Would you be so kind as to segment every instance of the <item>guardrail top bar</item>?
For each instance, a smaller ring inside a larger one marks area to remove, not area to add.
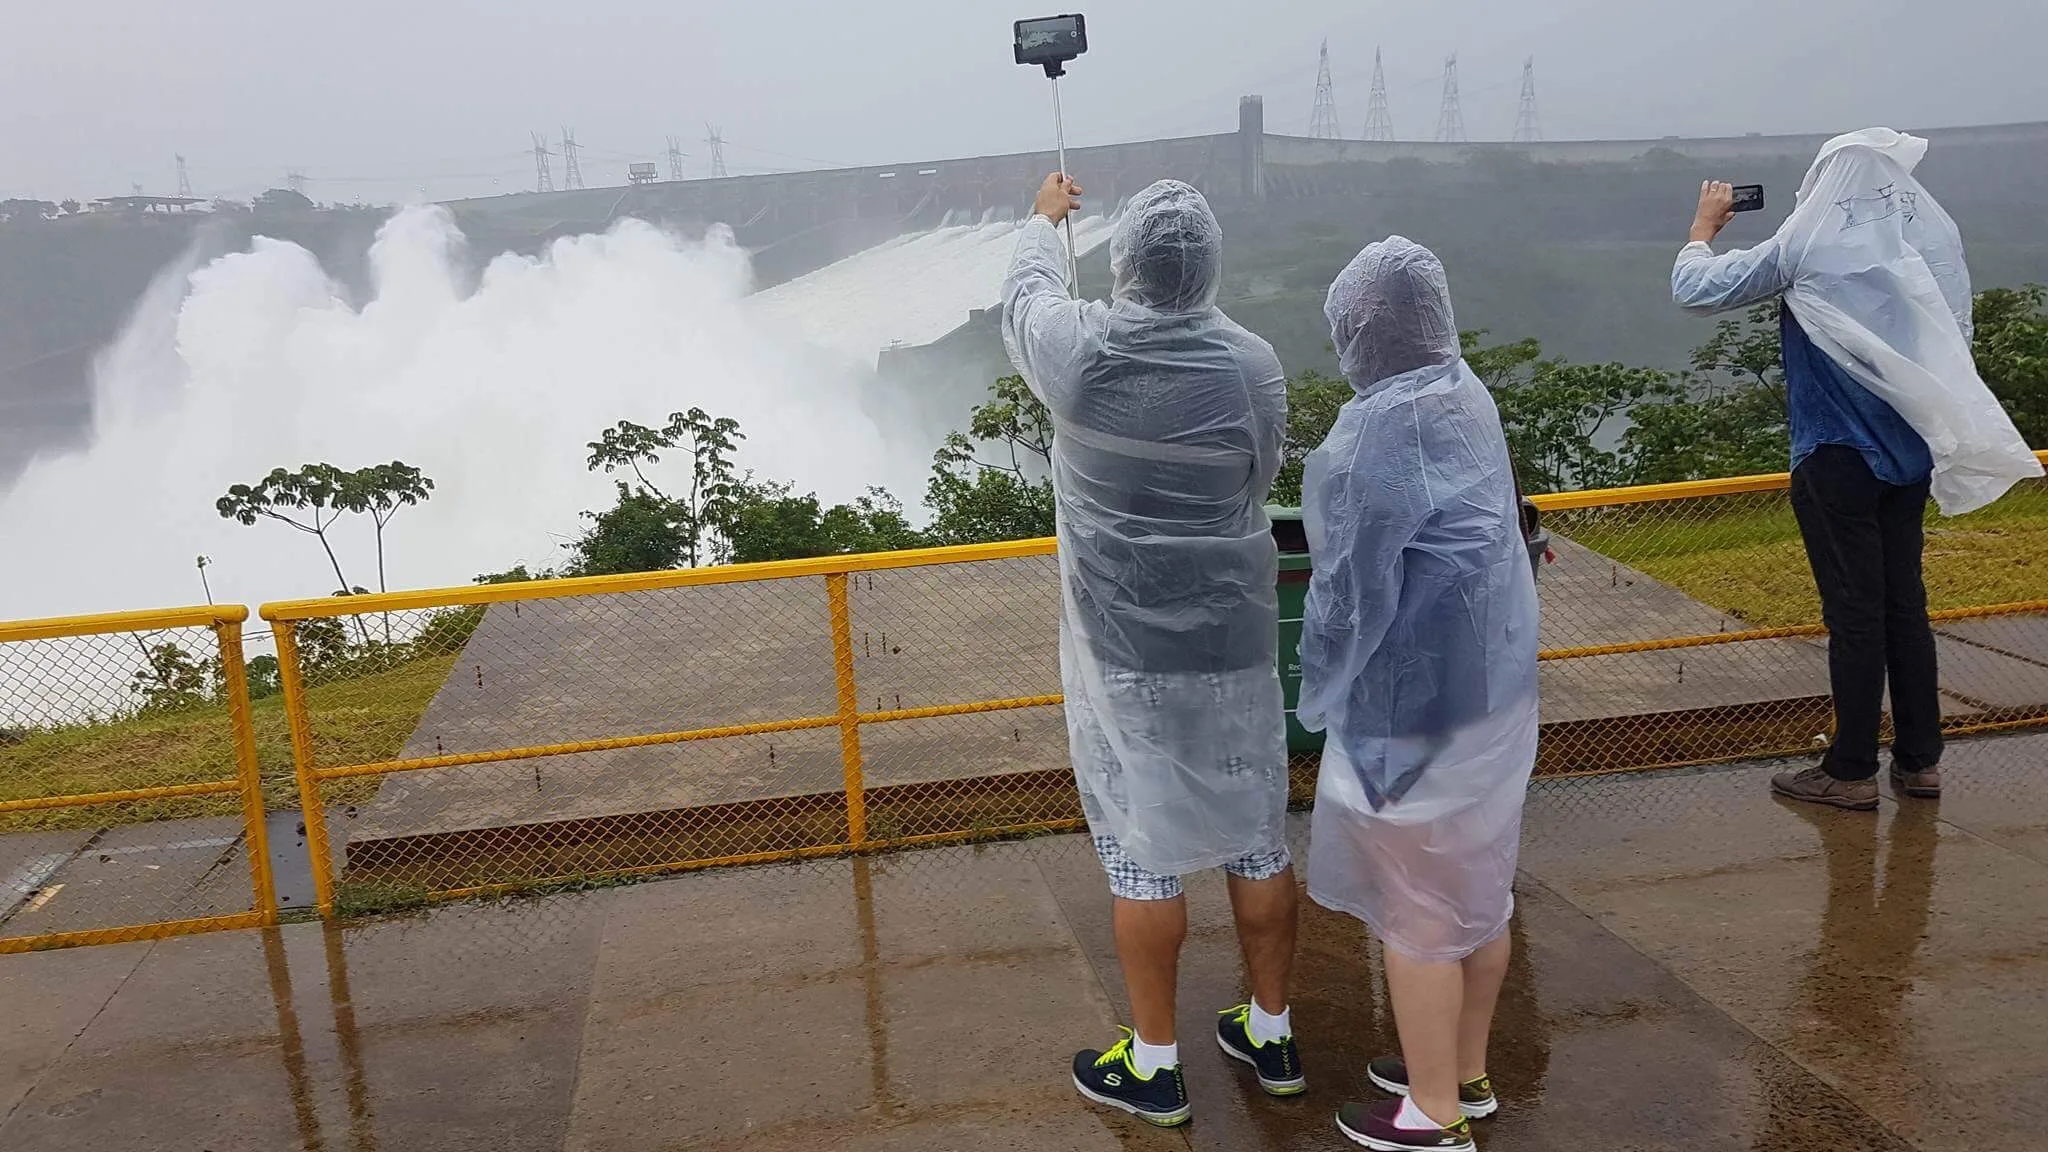
[[[524,582],[272,602],[260,607],[262,619],[278,622],[426,608],[443,608],[542,599],[865,572],[1054,554],[1056,546],[1052,538],[1027,540],[615,575],[547,579]]]
[[[209,627],[221,624],[240,624],[248,618],[248,609],[241,605],[213,605],[0,622],[0,642],[18,641],[192,627]]]

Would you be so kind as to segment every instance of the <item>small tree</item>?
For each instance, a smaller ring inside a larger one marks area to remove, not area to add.
[[[259,699],[275,695],[281,691],[281,676],[279,663],[275,655],[263,654],[249,659],[245,669],[245,677],[250,699]]]
[[[1779,309],[1783,306],[1777,301],[1767,301],[1751,307],[1740,319],[1721,319],[1713,337],[1693,351],[1691,359],[1694,370],[1708,375],[1693,378],[1694,388],[1709,396],[1725,391],[1739,391],[1749,388],[1761,389],[1776,401],[1780,423],[1786,415],[1787,391],[1783,372]]]
[[[383,532],[399,509],[424,503],[430,496],[435,483],[417,468],[394,462],[360,469],[344,476],[338,499],[344,510],[371,515],[374,525],[379,591],[387,591]]]
[[[145,665],[131,676],[130,691],[140,699],[142,711],[153,713],[183,710],[207,704],[217,698],[219,671],[217,661],[195,658],[174,641],[145,646]]]
[[[1555,491],[1571,488],[1602,488],[1629,482],[1619,453],[1599,447],[1596,437],[1610,421],[1652,397],[1668,400],[1675,392],[1672,376],[1665,372],[1615,363],[1579,365],[1556,361],[1540,361],[1533,365],[1526,380],[1494,392],[1522,485],[1528,491]]]
[[[1288,381],[1287,425],[1282,450],[1282,464],[1273,484],[1270,499],[1275,504],[1297,506],[1302,503],[1305,458],[1328,436],[1344,404],[1352,398],[1354,391],[1347,380],[1327,377],[1309,369]]]
[[[730,516],[739,483],[730,457],[743,437],[735,420],[712,417],[698,407],[671,414],[665,427],[653,429],[623,420],[589,444],[588,468],[594,471],[630,470],[638,482],[638,493],[619,485],[621,506],[632,496],[639,506],[621,513],[648,526],[652,504],[641,496],[672,506],[663,517],[677,522],[684,534],[681,558],[685,566],[696,567],[714,545],[719,529]],[[686,446],[692,459],[688,490],[673,498],[649,480],[642,466],[659,463],[662,451]],[[595,521],[599,515],[585,513]]]
[[[823,507],[815,494],[794,495],[792,486],[771,481],[755,481],[750,478],[742,485],[726,535],[729,561],[741,563],[896,550],[922,545],[923,539],[902,514],[902,503],[883,489],[873,488],[852,502]]]
[[[1989,289],[1976,295],[1974,306],[1974,354],[1979,373],[2008,412],[2025,441],[2036,448],[2048,447],[2048,286],[2030,284],[2018,289]]]
[[[573,575],[595,575],[662,570],[683,566],[691,556],[692,527],[684,513],[684,505],[645,488],[637,489],[618,481],[616,504],[603,512],[582,512],[591,525],[574,541],[565,546],[571,554],[569,568]]]
[[[991,383],[991,401],[973,409],[968,433],[951,432],[935,455],[924,503],[934,516],[927,537],[934,544],[964,544],[1052,535],[1056,526],[1055,495],[1048,473],[1054,429],[1050,413],[1019,376],[1006,376]]]
[[[215,503],[219,516],[251,526],[260,518],[269,518],[314,536],[319,541],[342,590],[336,595],[348,595],[350,586],[327,534],[337,518],[350,510],[348,493],[352,474],[326,463],[311,463],[293,472],[278,467],[255,485],[234,485]],[[357,624],[366,645],[369,639],[366,626],[359,619]]]

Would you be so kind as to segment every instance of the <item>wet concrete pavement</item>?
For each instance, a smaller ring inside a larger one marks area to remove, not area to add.
[[[1329,1116],[1340,1100],[1365,1093],[1363,1063],[1393,1044],[1378,954],[1354,920],[1306,908],[1294,1007],[1313,1090],[1296,1101],[1271,1102],[1208,1041],[1215,1010],[1241,999],[1241,972],[1220,876],[1190,882],[1192,930],[1183,970],[1183,1050],[1197,1117],[1190,1129],[1161,1133],[1079,1101],[1064,1071],[1073,1048],[1107,1042],[1123,1010],[1101,877],[1084,838],[1058,838],[857,861],[733,871],[332,928],[318,924],[0,958],[0,1149],[346,1150],[981,1149],[1339,1149]],[[2048,1102],[2037,1090],[2048,1054],[2048,825],[2048,736],[1958,743],[1940,805],[1887,803],[1877,815],[1795,810],[1766,795],[1767,767],[1539,783],[1529,803],[1513,963],[1491,1064],[1505,1107],[1480,1128],[1485,1149],[1975,1149],[2048,1147]]]

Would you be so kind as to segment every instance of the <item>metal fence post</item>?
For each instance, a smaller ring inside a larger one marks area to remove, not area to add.
[[[222,674],[222,689],[228,708],[238,776],[242,792],[245,838],[257,911],[262,915],[265,926],[277,923],[278,906],[269,853],[260,767],[257,756],[245,668],[241,623],[227,620],[215,626]]]
[[[837,687],[838,709],[850,845],[861,848],[867,841],[863,764],[861,747],[859,703],[851,639],[847,573],[839,572],[826,575]]]
[[[294,621],[280,620],[272,621],[280,669],[280,683],[290,731],[296,777],[318,910],[322,917],[332,918],[334,910],[333,870],[324,809],[314,768],[314,750]]]

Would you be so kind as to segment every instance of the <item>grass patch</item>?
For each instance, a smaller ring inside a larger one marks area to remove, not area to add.
[[[1819,603],[1791,509],[1782,496],[1713,502],[1732,506],[1677,517],[1669,505],[1558,514],[1549,521],[1558,534],[1637,569],[1757,628],[1818,623]],[[2029,482],[1987,509],[1954,519],[1928,515],[1924,567],[1931,608],[1937,610],[2048,598],[2048,486]]]
[[[73,795],[232,779],[236,770],[227,710],[209,707],[139,716],[115,722],[34,732],[17,742],[0,746],[0,800]],[[312,687],[307,692],[320,763],[337,765],[396,757],[455,662],[453,654],[416,660],[384,672]],[[224,795],[0,814],[0,832],[69,829],[190,817],[240,814],[239,796]],[[273,696],[253,702],[252,719],[267,808],[295,806],[297,793],[288,726],[281,697]],[[357,802],[374,793],[378,781],[365,778],[330,785],[330,802]]]

